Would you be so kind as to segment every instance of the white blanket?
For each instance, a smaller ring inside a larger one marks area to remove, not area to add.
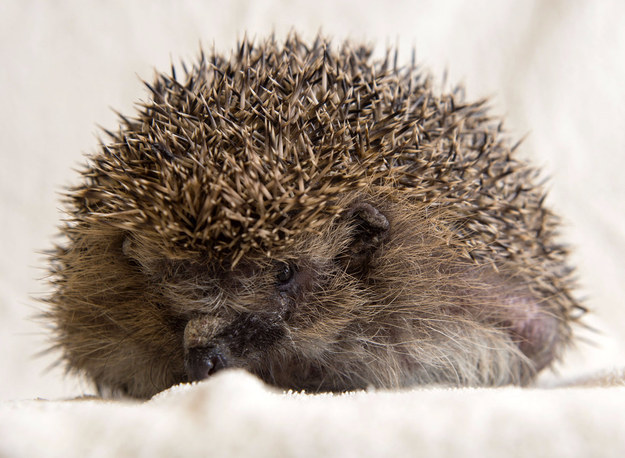
[[[600,388],[523,389],[519,388],[484,389],[418,389],[401,392],[359,392],[342,395],[309,395],[274,391],[244,371],[225,371],[200,384],[173,387],[145,403],[89,400],[61,401],[25,401],[6,403],[0,407],[0,456],[121,457],[255,456],[260,457],[293,456],[354,457],[415,456],[484,457],[521,456],[570,457],[625,456],[625,385]]]

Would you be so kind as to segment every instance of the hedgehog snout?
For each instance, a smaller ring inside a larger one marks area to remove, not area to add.
[[[228,367],[229,363],[224,349],[218,346],[208,346],[204,347],[197,347],[189,349],[186,353],[184,362],[187,375],[189,382],[202,380],[207,378],[222,369]]]
[[[207,315],[202,315],[190,320],[185,327],[184,340],[184,366],[189,381],[195,381],[202,380],[227,367],[247,367],[250,359],[254,359],[284,338],[285,331],[283,322],[274,316],[266,316],[254,313],[240,313],[229,323],[218,317]]]

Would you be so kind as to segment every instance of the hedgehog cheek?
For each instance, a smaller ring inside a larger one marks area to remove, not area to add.
[[[351,206],[342,217],[352,227],[351,239],[347,250],[338,257],[340,263],[344,265],[348,273],[353,274],[362,274],[367,271],[369,264],[375,253],[387,237],[390,228],[390,224],[386,216],[369,203],[360,202]]]

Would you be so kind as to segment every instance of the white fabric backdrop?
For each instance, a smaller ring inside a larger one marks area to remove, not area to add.
[[[589,336],[593,344],[579,343],[579,351],[570,353],[560,371],[566,377],[625,365],[625,312],[623,288],[625,281],[625,29],[625,4],[617,1],[547,1],[503,2],[495,0],[394,2],[317,0],[312,1],[111,1],[107,2],[6,0],[0,3],[0,234],[2,249],[0,264],[0,400],[41,397],[74,396],[91,388],[63,375],[61,370],[42,371],[55,360],[53,356],[34,358],[35,353],[45,348],[45,329],[29,320],[39,305],[31,298],[45,292],[45,260],[36,252],[50,248],[60,218],[58,190],[75,181],[83,153],[92,152],[96,146],[97,124],[107,127],[117,126],[111,107],[128,114],[136,100],[147,97],[138,78],[151,79],[154,67],[164,69],[181,58],[192,59],[202,45],[228,51],[244,33],[261,39],[273,30],[281,37],[292,28],[311,39],[320,30],[338,40],[346,37],[375,43],[379,52],[398,42],[404,59],[415,45],[419,62],[439,77],[446,68],[451,82],[464,81],[469,98],[491,95],[494,112],[507,116],[506,127],[516,138],[529,134],[520,151],[551,176],[549,202],[565,218],[564,238],[572,244],[586,303],[594,312],[586,321],[599,330]]]

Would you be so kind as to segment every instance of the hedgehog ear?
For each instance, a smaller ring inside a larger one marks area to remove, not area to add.
[[[122,240],[122,253],[128,258],[132,258],[132,241],[129,235],[125,235],[123,239]]]
[[[121,247],[122,253],[129,265],[137,267],[137,266],[141,266],[141,262],[137,258],[135,254],[135,248],[136,248],[134,240],[130,234],[125,234],[122,240]]]
[[[340,260],[346,267],[348,272],[352,273],[365,272],[375,252],[384,240],[388,232],[390,225],[386,216],[373,206],[367,203],[360,202],[351,206],[342,217],[347,220],[352,227],[350,243],[347,250],[340,256]]]

